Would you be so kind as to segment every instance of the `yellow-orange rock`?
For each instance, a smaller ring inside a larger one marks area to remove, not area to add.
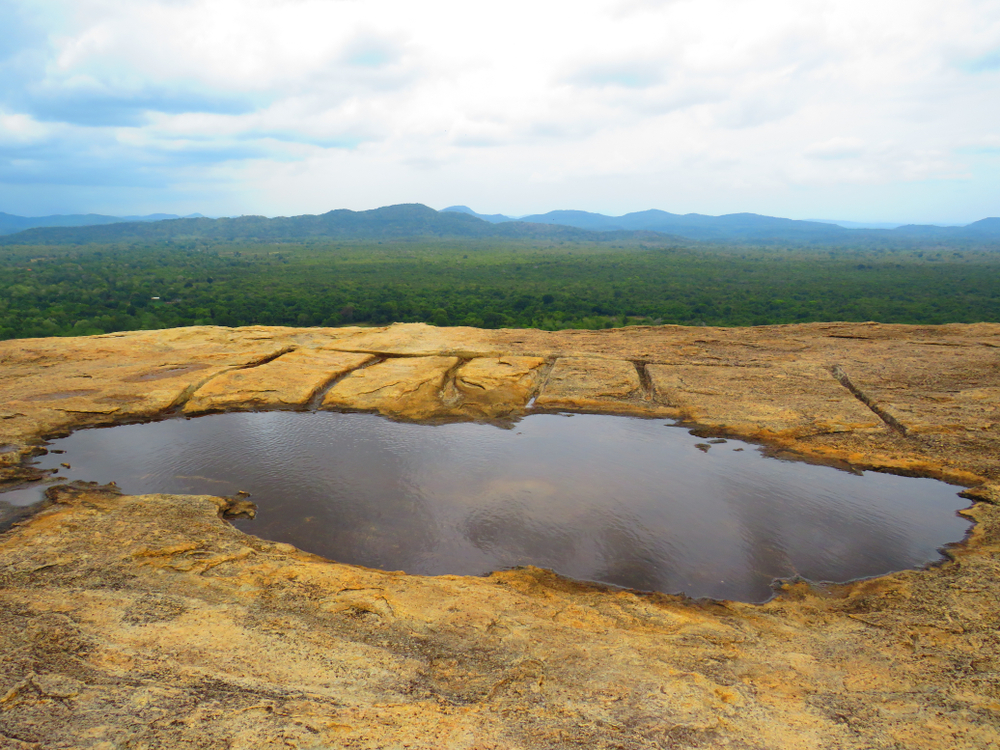
[[[912,355],[868,362],[858,362],[842,368],[849,379],[878,406],[899,423],[906,431],[918,433],[963,433],[967,431],[990,431],[1000,424],[1000,385],[983,385],[979,372],[969,369],[963,348],[949,347],[938,357],[933,369],[928,367],[926,359]]]
[[[692,365],[649,365],[647,368],[657,401],[676,409],[685,420],[733,434],[761,437],[764,433],[787,438],[818,434],[877,429],[884,426],[880,419],[835,378],[828,369],[812,363],[778,362],[770,365],[751,367]]]
[[[194,392],[183,408],[186,413],[304,405],[327,383],[374,360],[375,355],[306,348],[291,351],[261,366],[228,371],[211,380]]]
[[[643,392],[636,365],[628,361],[578,356],[557,358],[535,403],[538,409],[586,411],[621,411],[621,404],[629,404],[632,411],[651,410],[652,404]]]
[[[384,328],[353,328],[348,335],[338,336],[336,341],[329,342],[328,346],[346,351],[391,353],[398,356],[433,356],[444,355],[465,358],[496,355],[502,353],[491,341],[490,332],[479,329],[464,327],[442,328],[416,323],[400,323]],[[347,329],[332,329],[337,332]]]
[[[327,393],[322,402],[322,408],[328,408],[374,411],[391,416],[405,416],[412,419],[424,419],[442,415],[446,410],[441,397],[447,374],[460,363],[458,357],[423,357],[395,357],[366,368],[355,371],[334,385]]]
[[[258,335],[258,329],[246,328],[235,331],[211,327],[197,327],[162,331],[133,332],[74,339],[40,339],[0,342],[0,443],[13,444],[18,450],[0,455],[0,466],[18,462],[38,435],[50,435],[80,426],[155,417],[183,405],[196,389],[223,373],[269,360],[296,347],[293,341]]]
[[[735,329],[665,327],[561,332],[448,329],[417,325],[376,328],[193,328],[88,337],[0,342],[0,482],[23,482],[32,472],[22,462],[48,437],[78,428],[169,416],[180,411],[298,403],[341,372],[326,408],[370,409],[402,419],[517,417],[537,391],[534,408],[677,416],[702,429],[759,440],[784,455],[939,478],[968,486],[974,530],[941,565],[828,588],[794,583],[767,605],[692,601],[588,585],[530,568],[485,577],[418,577],[348,566],[244,535],[218,516],[246,505],[230,499],[165,495],[131,496],[92,486],[54,488],[52,504],[0,536],[0,748],[32,748],[395,748],[722,747],[842,750],[881,748],[980,750],[1000,746],[1000,419],[1000,325],[927,326],[832,323]]]
[[[537,357],[500,356],[475,358],[461,366],[456,374],[454,386],[457,392],[453,399],[464,413],[477,417],[491,418],[515,416],[523,413],[528,401],[536,392],[540,383],[541,372],[546,364],[546,359]]]

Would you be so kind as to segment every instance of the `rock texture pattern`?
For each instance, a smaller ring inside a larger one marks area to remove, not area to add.
[[[342,329],[198,328],[0,343],[0,478],[9,488],[34,476],[26,461],[48,438],[80,427],[241,408],[371,409],[398,419],[514,419],[532,410],[579,410],[677,418],[706,433],[758,440],[777,454],[937,478],[968,487],[974,531],[941,566],[832,587],[793,584],[767,605],[688,600],[577,583],[533,567],[481,577],[417,577],[344,565],[242,534],[223,517],[253,510],[244,500],[199,496],[123,496],[114,486],[54,485],[45,506],[0,535],[0,747],[7,748],[722,748],[984,748],[1000,746],[1000,397],[1000,325],[919,327],[864,324],[816,324],[742,329],[660,327],[591,332],[486,331],[409,325]]]

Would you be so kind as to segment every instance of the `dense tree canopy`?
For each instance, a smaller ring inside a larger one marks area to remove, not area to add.
[[[986,251],[833,249],[657,246],[636,241],[623,244],[549,241],[433,240],[339,243],[324,240],[311,243],[167,243],[3,248],[0,258],[0,338],[69,335],[198,324],[339,325],[419,321],[440,325],[468,325],[484,327],[595,328],[640,323],[747,325],[833,320],[926,323],[1000,321],[1000,254]]]

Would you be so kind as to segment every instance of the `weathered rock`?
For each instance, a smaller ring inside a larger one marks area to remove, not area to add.
[[[649,365],[647,369],[657,400],[677,410],[678,416],[689,422],[718,429],[729,434],[761,438],[767,436],[791,438],[815,434],[869,430],[884,427],[882,420],[838,382],[829,370],[815,364],[780,362],[772,365],[748,367],[692,365]]]
[[[211,380],[194,392],[182,409],[187,413],[202,413],[212,411],[305,405],[327,383],[374,360],[375,355],[303,348],[289,352],[263,365],[226,372]]]
[[[19,462],[41,435],[50,436],[78,427],[157,417],[183,405],[195,390],[221,373],[267,361],[294,347],[291,343],[257,335],[256,329],[195,328],[116,334],[80,339],[38,339],[0,343],[0,381],[3,391],[0,409],[0,443],[10,443],[18,449],[0,455],[0,466]]]
[[[327,393],[322,402],[323,408],[332,408],[376,411],[389,416],[405,416],[412,419],[426,419],[442,415],[446,410],[441,397],[447,374],[461,362],[457,357],[423,357],[391,358],[370,367],[355,371],[333,386]]]
[[[163,417],[181,411],[301,404],[342,373],[324,402],[328,408],[367,409],[409,419],[517,417],[537,392],[534,408],[677,416],[706,431],[757,439],[785,454],[946,479],[971,486],[973,531],[943,565],[830,587],[791,583],[768,605],[701,602],[581,584],[532,568],[479,577],[417,577],[346,566],[244,535],[219,517],[252,510],[244,500],[186,496],[123,496],[113,488],[78,486],[52,491],[54,503],[0,536],[0,748],[155,748],[400,747],[511,748],[610,747],[879,748],[987,748],[1000,743],[1000,427],[998,421],[1000,325],[915,327],[868,324],[814,324],[741,329],[662,327],[591,332],[483,331],[410,325],[378,329],[202,328],[0,343],[0,480],[24,481],[22,460],[45,438],[78,427]]]
[[[541,373],[546,363],[545,359],[537,357],[500,356],[475,358],[465,364],[457,371],[454,384],[456,393],[446,394],[445,399],[470,416],[485,418],[509,417],[523,414],[529,400],[536,392],[540,383]]]
[[[440,328],[423,324],[396,324],[383,328],[354,328],[349,335],[339,337],[326,346],[346,351],[390,353],[397,356],[435,356],[442,355],[469,358],[480,356],[494,356],[503,353],[492,344],[489,332],[480,329],[464,327]],[[336,331],[346,329],[332,329]]]
[[[925,360],[915,356],[900,356],[874,362],[857,362],[841,369],[842,375],[860,396],[908,433],[964,433],[968,431],[988,431],[1000,425],[1000,386],[984,385],[981,368],[969,369],[968,351],[959,346],[944,350],[933,371],[928,368]],[[1000,378],[1000,354],[986,349],[985,369],[994,371],[992,382]]]
[[[628,405],[628,410],[634,413],[655,411],[651,402],[645,396],[636,366],[631,362],[619,360],[588,357],[562,357],[557,359],[535,403],[539,409],[584,411],[595,412],[621,412],[623,405]]]

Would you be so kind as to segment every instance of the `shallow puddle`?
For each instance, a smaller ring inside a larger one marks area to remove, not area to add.
[[[756,446],[732,440],[711,444],[662,421],[591,415],[530,415],[508,430],[481,424],[420,425],[393,422],[371,414],[267,412],[230,414],[82,431],[49,444],[52,452],[37,462],[68,478],[117,483],[129,494],[156,492],[227,495],[246,490],[260,509],[256,520],[234,522],[241,530],[344,562],[417,574],[481,574],[527,563],[552,569],[567,576],[647,590],[756,601],[768,599],[774,577],[843,581],[922,565],[941,558],[937,548],[962,539],[970,524],[955,511],[968,505],[951,486],[935,481],[868,472],[862,476],[821,466],[764,457]],[[37,488],[0,495],[0,506],[25,505],[38,498]]]

